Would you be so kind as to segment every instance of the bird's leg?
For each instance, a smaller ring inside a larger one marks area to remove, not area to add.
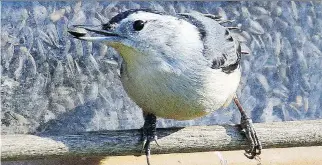
[[[233,99],[241,114],[241,127],[245,133],[247,139],[249,143],[249,148],[245,150],[245,156],[250,159],[256,158],[254,157],[261,154],[261,152],[262,146],[258,138],[255,130],[251,119],[248,117],[246,113],[243,109],[236,95],[235,95]]]
[[[145,151],[146,158],[147,160],[147,164],[150,165],[150,151],[151,151],[150,147],[150,143],[154,141],[158,144],[157,142],[156,127],[156,119],[157,119],[155,115],[150,113],[146,114],[145,112],[144,115],[144,121],[145,119],[144,125],[142,129],[143,131],[143,135],[142,133],[143,139],[142,152]]]

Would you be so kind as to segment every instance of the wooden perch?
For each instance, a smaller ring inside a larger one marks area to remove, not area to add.
[[[60,155],[67,156],[104,156],[127,155],[139,155],[141,150],[141,146],[139,142],[141,138],[141,134],[139,130],[124,130],[120,131],[87,132],[78,134],[70,135],[1,135],[1,156],[2,160],[14,160],[55,157]],[[210,151],[237,150],[245,148],[245,138],[240,133],[239,126],[198,126],[183,128],[176,128],[158,129],[159,146],[152,142],[152,150],[153,154],[162,153],[174,153],[193,152]],[[264,148],[288,147],[311,146],[317,146],[322,145],[322,120],[312,120],[310,121],[297,121],[287,122],[265,123],[258,123],[254,124],[255,128]]]

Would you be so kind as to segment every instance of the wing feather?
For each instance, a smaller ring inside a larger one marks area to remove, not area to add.
[[[222,71],[226,73],[230,73],[239,67],[240,60],[241,56],[241,50],[239,42],[231,35],[229,28],[223,26],[218,22],[217,17],[209,17],[208,15],[204,15],[200,13],[194,12],[190,13],[179,14],[182,16],[188,21],[195,25],[199,29],[204,46],[204,56],[210,61],[211,65],[210,67],[214,69],[222,69]]]

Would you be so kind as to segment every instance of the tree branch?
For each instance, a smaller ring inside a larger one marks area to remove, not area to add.
[[[15,135],[1,135],[1,156],[2,160],[15,160],[28,159],[63,156],[104,156],[127,155],[140,155],[142,145],[140,143],[141,135],[140,130],[123,130],[119,131],[110,131],[88,132],[71,135]],[[152,142],[151,146],[153,154],[166,153],[198,152],[205,151],[237,150],[246,148],[245,138],[240,134],[240,130],[238,126],[225,125],[227,126],[198,126],[183,128],[169,128],[157,130],[159,147]],[[287,122],[265,123],[254,123],[255,128],[264,148],[312,146],[322,145],[322,120],[313,120],[309,121],[297,121]]]

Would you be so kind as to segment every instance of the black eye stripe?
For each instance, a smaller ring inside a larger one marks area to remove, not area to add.
[[[137,20],[136,21],[135,20],[133,24],[133,28],[135,31],[139,31],[143,29],[145,22],[141,20]]]

